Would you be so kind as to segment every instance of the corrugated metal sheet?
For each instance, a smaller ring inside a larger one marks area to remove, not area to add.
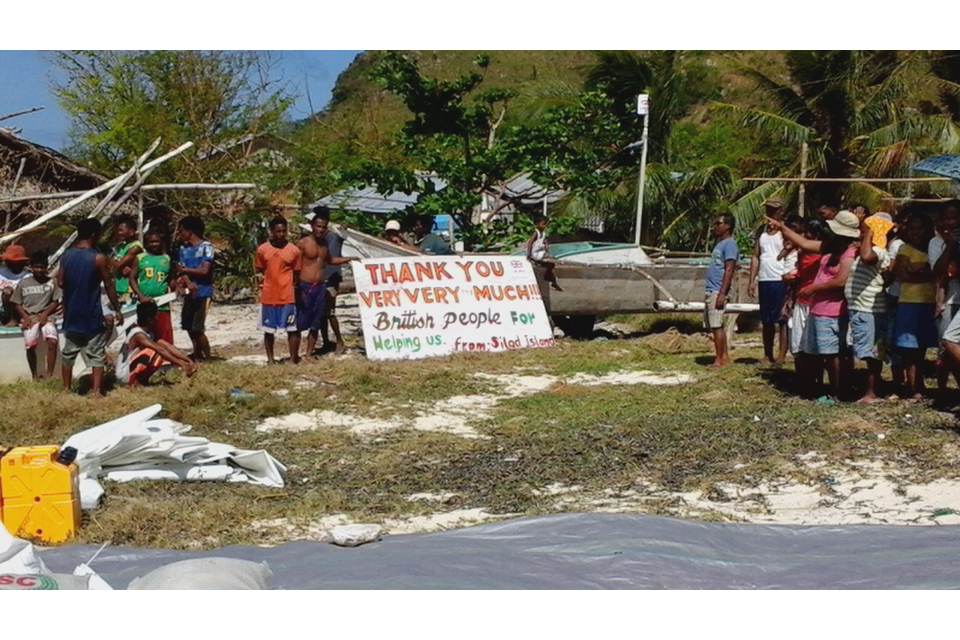
[[[322,205],[334,209],[340,209],[375,214],[387,214],[402,211],[416,203],[419,197],[419,191],[408,194],[401,192],[395,192],[385,195],[378,192],[375,185],[370,185],[365,188],[348,188],[325,197],[311,204],[310,209]],[[418,174],[419,179],[433,183],[435,190],[439,191],[446,186],[446,182],[435,175],[427,174]]]
[[[531,205],[541,203],[545,193],[548,203],[555,202],[564,196],[566,192],[558,189],[547,190],[532,180],[530,172],[523,172],[514,176],[505,183],[502,189],[496,188],[490,189],[491,194],[495,196],[502,195],[504,199],[518,200],[525,205]]]

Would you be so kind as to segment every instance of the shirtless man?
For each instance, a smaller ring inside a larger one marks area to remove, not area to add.
[[[329,265],[335,266],[345,264],[356,258],[330,257],[325,238],[327,231],[328,221],[316,215],[311,224],[311,234],[302,238],[297,244],[301,252],[301,267],[299,283],[299,293],[297,307],[297,331],[308,331],[305,358],[312,360],[325,312],[326,300],[326,287],[324,277],[325,268]]]

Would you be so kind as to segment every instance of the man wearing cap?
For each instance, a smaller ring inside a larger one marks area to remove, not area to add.
[[[2,305],[0,305],[0,326],[8,326],[17,322],[18,317],[11,303],[11,299],[17,285],[28,273],[26,269],[29,260],[22,246],[13,244],[7,246],[0,259],[5,263],[0,269],[0,290],[2,290]]]
[[[395,220],[389,220],[385,226],[384,236],[387,241],[414,252],[419,252],[419,250],[414,246],[406,242],[401,233],[401,226],[399,222]]]
[[[750,265],[748,292],[751,297],[759,297],[764,353],[763,363],[783,364],[788,348],[787,323],[781,311],[786,297],[787,287],[783,280],[784,262],[780,257],[783,250],[783,236],[777,227],[767,224],[759,228],[755,236]],[[766,217],[781,222],[783,215],[783,205],[781,199],[771,198],[764,203]],[[779,336],[779,349],[775,359],[773,352],[775,336]]]

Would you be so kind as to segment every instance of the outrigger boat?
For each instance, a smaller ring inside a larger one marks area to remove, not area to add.
[[[609,243],[559,243],[550,245],[551,254],[558,259],[555,272],[563,291],[552,290],[543,279],[544,271],[540,266],[535,268],[545,306],[555,323],[565,334],[575,337],[589,336],[597,319],[612,315],[652,313],[667,311],[694,312],[703,310],[705,281],[708,257],[663,257],[652,260],[640,246]],[[419,254],[381,239],[332,223],[332,228],[344,238],[343,256],[363,258],[402,257]],[[758,310],[758,305],[741,302],[747,299],[745,269],[741,268],[736,272],[728,310],[732,313],[750,313]],[[523,250],[513,255],[523,255]]]

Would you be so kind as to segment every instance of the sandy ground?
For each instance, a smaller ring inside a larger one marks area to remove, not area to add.
[[[944,478],[925,484],[908,484],[900,471],[871,460],[848,460],[838,465],[829,465],[814,450],[796,458],[796,467],[819,479],[808,484],[787,479],[753,486],[719,483],[700,491],[674,493],[638,477],[631,488],[608,489],[599,494],[590,494],[578,486],[551,485],[533,490],[536,495],[552,498],[555,510],[630,513],[656,512],[682,517],[769,524],[841,525],[862,523],[912,525],[960,524],[960,478]],[[442,432],[465,438],[489,438],[476,428],[491,417],[492,409],[502,400],[534,394],[558,384],[591,386],[606,385],[654,385],[698,384],[695,378],[685,373],[624,370],[597,376],[580,373],[563,379],[526,370],[506,377],[477,373],[498,388],[492,393],[455,396],[435,405],[415,406],[409,416],[384,419],[325,410],[270,417],[255,427],[260,432],[299,431],[317,429],[348,429],[354,434],[372,437],[395,428]],[[434,514],[379,523],[387,534],[430,532],[515,516],[516,514],[491,514],[479,508],[454,508],[458,497],[439,488],[437,494],[413,494],[407,500],[433,505]],[[212,305],[208,323],[208,335],[214,349],[230,346],[259,346],[263,337],[257,327],[256,305]],[[311,522],[293,522],[283,519],[254,523],[253,527],[280,541],[294,539],[326,539],[333,526],[352,523],[344,514],[331,514]],[[338,311],[344,335],[359,335],[359,314],[355,294],[341,296]],[[233,362],[265,363],[264,357],[260,354],[230,358]],[[178,329],[174,337],[178,346],[189,348],[189,338]]]

